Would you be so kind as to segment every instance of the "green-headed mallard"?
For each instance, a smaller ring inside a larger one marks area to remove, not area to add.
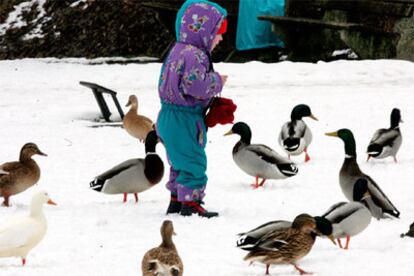
[[[161,230],[162,242],[160,246],[153,248],[146,252],[142,260],[141,269],[142,267],[143,276],[151,276],[155,275],[164,276],[183,276],[183,265],[182,261],[172,240],[172,235],[176,235],[175,234],[172,221],[166,219],[161,226]]]
[[[296,217],[290,227],[277,229],[269,232],[262,236],[255,246],[249,249],[244,249],[251,251],[245,256],[244,260],[252,262],[260,262],[266,265],[266,275],[269,275],[269,269],[270,265],[285,264],[291,264],[302,274],[306,274],[306,272],[297,266],[297,261],[307,255],[310,251],[315,241],[317,235],[322,235],[329,236],[334,244],[335,242],[332,236],[332,224],[324,218],[320,217],[312,217],[307,214],[301,214]]]
[[[376,158],[380,159],[392,156],[397,164],[397,160],[396,156],[401,145],[402,141],[402,137],[401,132],[399,127],[399,123],[402,122],[400,110],[396,108],[394,108],[391,113],[391,123],[390,128],[386,129],[385,128],[379,129],[375,132],[368,146],[367,151],[368,156],[367,161],[371,158]]]
[[[130,110],[126,113],[123,119],[123,125],[126,131],[132,136],[140,140],[145,142],[146,135],[153,129],[153,124],[152,120],[142,115],[137,115],[138,109],[138,101],[136,95],[130,95],[126,107],[131,106]]]
[[[311,112],[309,105],[301,104],[294,107],[291,113],[291,121],[287,122],[283,125],[279,135],[279,139],[278,140],[280,145],[290,158],[290,155],[299,155],[303,152],[305,152],[305,162],[309,161],[310,158],[307,152],[307,149],[310,144],[312,140],[312,133],[310,129],[302,119],[304,117],[309,117],[315,120],[318,120]]]
[[[333,237],[337,239],[340,247],[342,249],[341,238],[346,238],[346,244],[344,249],[348,249],[349,245],[350,237],[357,235],[367,228],[371,221],[372,215],[368,208],[372,201],[370,194],[368,192],[368,182],[364,179],[360,178],[356,183],[353,190],[353,202],[340,202],[330,207],[328,211],[321,215],[332,223],[333,231]]]
[[[91,188],[96,191],[108,194],[124,194],[124,202],[126,202],[128,193],[133,193],[135,197],[135,201],[138,202],[138,193],[145,191],[161,181],[164,173],[164,167],[163,162],[157,154],[155,150],[158,139],[156,132],[153,130],[147,134],[145,145],[145,150],[146,154],[145,158],[131,159],[124,162],[97,176],[90,184]]]
[[[284,179],[296,175],[298,171],[297,166],[291,161],[281,156],[275,151],[266,145],[260,144],[251,144],[251,136],[252,136],[250,128],[245,122],[238,122],[224,135],[238,134],[241,138],[239,142],[237,142],[233,149],[232,154],[234,160],[238,167],[248,174],[256,178],[255,186],[256,188],[263,185],[266,179]],[[262,178],[262,180],[259,185],[259,178]]]
[[[19,161],[12,162],[8,162],[0,165],[0,170],[6,173],[0,173],[0,195],[4,197],[4,205],[9,207],[9,197],[24,191],[32,186],[37,183],[40,178],[40,169],[36,162],[32,158],[33,155],[38,155],[47,156],[46,154],[39,150],[38,146],[33,143],[26,143],[22,148],[20,152]]]
[[[390,216],[399,218],[400,213],[372,178],[361,171],[356,160],[356,146],[353,134],[349,129],[341,129],[336,132],[326,133],[327,136],[339,137],[345,143],[345,158],[341,170],[340,168],[339,180],[342,191],[347,199],[352,202],[353,198],[353,192],[355,184],[361,179],[365,179],[368,183],[368,192],[372,199],[373,204],[369,206],[372,216],[378,219],[390,217]]]

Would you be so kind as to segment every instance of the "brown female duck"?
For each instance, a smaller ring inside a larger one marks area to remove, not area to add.
[[[298,267],[296,263],[310,252],[315,241],[317,235],[326,235],[335,243],[332,236],[332,225],[325,219],[321,217],[312,217],[307,214],[301,214],[296,217],[293,222],[291,227],[277,229],[267,233],[259,240],[253,248],[248,249],[250,252],[245,256],[244,260],[252,262],[258,261],[266,265],[266,275],[269,275],[269,269],[270,265],[283,264],[292,264],[300,274],[309,274]]]
[[[136,95],[130,95],[126,107],[131,106],[130,110],[126,114],[123,119],[123,125],[127,132],[132,136],[140,140],[144,142],[147,135],[153,128],[153,124],[152,120],[142,115],[137,115],[138,107],[138,101]]]
[[[4,199],[4,205],[9,207],[9,197],[16,194],[20,193],[37,183],[40,177],[40,169],[36,162],[31,157],[36,154],[44,156],[48,156],[39,149],[36,144],[32,143],[26,143],[22,148],[20,154],[19,161],[11,162],[7,162],[1,165],[0,166],[0,170],[7,172],[4,174],[0,173],[0,192]]]
[[[172,235],[176,235],[175,234],[172,221],[166,219],[161,226],[161,230],[162,242],[160,246],[150,249],[144,256],[142,262],[142,268],[143,276],[150,276],[154,275],[165,276],[183,276],[183,264],[180,257],[172,240]]]

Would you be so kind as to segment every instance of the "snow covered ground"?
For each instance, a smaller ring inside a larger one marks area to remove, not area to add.
[[[326,239],[318,239],[309,255],[299,262],[300,267],[319,275],[414,275],[413,253],[414,239],[398,237],[414,221],[414,156],[414,63],[390,60],[321,62],[316,64],[283,62],[276,64],[266,64],[255,62],[243,64],[216,64],[216,70],[230,77],[222,95],[231,98],[237,103],[236,121],[247,121],[253,132],[252,142],[267,144],[281,153],[277,138],[281,125],[288,120],[293,106],[300,103],[307,103],[320,121],[305,120],[314,133],[314,141],[309,150],[312,160],[307,164],[303,163],[304,156],[295,158],[299,165],[299,175],[286,180],[268,181],[263,189],[252,190],[250,186],[254,179],[237,168],[231,157],[232,148],[238,140],[237,136],[222,137],[231,126],[217,126],[208,132],[208,169],[209,181],[205,201],[208,209],[220,212],[220,218],[207,220],[196,216],[187,218],[165,215],[170,195],[164,187],[168,174],[159,185],[140,195],[139,203],[135,204],[132,196],[126,204],[122,204],[122,196],[112,196],[98,193],[89,189],[89,183],[94,176],[126,159],[144,156],[144,146],[133,139],[120,127],[90,127],[99,115],[99,110],[90,89],[79,85],[79,81],[91,81],[116,91],[121,104],[125,105],[130,94],[137,94],[139,101],[139,112],[155,119],[160,106],[156,88],[160,67],[159,63],[118,65],[89,65],[81,60],[77,63],[49,59],[31,60],[0,61],[0,163],[17,159],[21,146],[27,142],[35,142],[49,157],[35,157],[43,172],[38,186],[47,190],[58,206],[44,206],[49,225],[47,237],[29,254],[25,268],[17,258],[0,258],[0,275],[141,275],[140,262],[145,251],[160,244],[159,227],[164,219],[173,220],[177,235],[174,239],[185,265],[185,275],[197,276],[212,275],[264,275],[264,266],[260,264],[250,266],[242,260],[246,252],[235,248],[236,234],[271,220],[282,219],[292,220],[299,213],[321,214],[334,203],[345,200],[338,183],[338,173],[344,157],[343,141],[323,134],[346,127],[353,131],[357,142],[358,160],[362,170],[373,177],[401,212],[401,220],[373,221],[367,230],[351,240],[350,251],[341,250]],[[390,159],[366,163],[365,149],[374,131],[381,127],[388,127],[392,107],[400,108],[404,122],[401,126],[403,141],[397,165]],[[0,208],[1,221],[27,211],[33,188],[11,198],[12,208]],[[292,266],[271,266],[271,275],[297,275]],[[162,145],[157,146],[158,153],[165,161],[165,152]]]

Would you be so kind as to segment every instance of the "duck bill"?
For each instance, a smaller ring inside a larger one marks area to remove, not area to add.
[[[175,231],[173,233],[174,236],[177,235]]]
[[[57,205],[55,202],[50,199],[47,201],[47,204],[53,205]]]
[[[400,123],[404,123],[405,122],[401,119],[400,118]]]
[[[226,136],[234,134],[232,131],[233,130],[230,130],[223,135]]]
[[[43,151],[38,150],[37,153],[39,155],[48,157],[46,156],[48,155],[42,152]]]
[[[127,107],[131,105],[131,101],[128,101],[126,105],[124,106]]]
[[[336,132],[329,132],[324,134],[327,136],[338,137],[338,133]]]
[[[312,113],[309,117],[313,119],[314,120],[318,121],[318,119],[319,118],[315,117]]]
[[[337,245],[335,239],[332,234],[327,237],[332,241],[334,245]]]

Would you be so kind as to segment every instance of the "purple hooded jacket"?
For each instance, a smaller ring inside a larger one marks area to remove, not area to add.
[[[222,88],[222,83],[220,75],[212,70],[212,63],[210,55],[213,40],[221,24],[224,19],[224,15],[215,7],[206,3],[194,3],[189,6],[183,14],[179,31],[179,40],[175,43],[162,67],[159,83],[159,95],[162,102],[172,104],[184,106],[206,106],[212,97],[221,92]]]

